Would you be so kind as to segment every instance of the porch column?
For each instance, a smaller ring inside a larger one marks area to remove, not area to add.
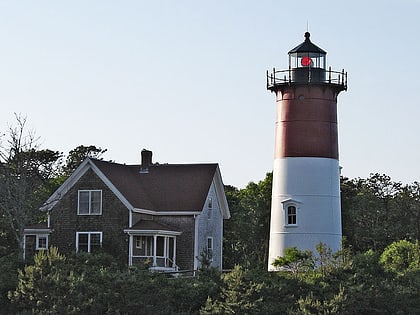
[[[167,267],[168,263],[167,265],[167,260],[169,257],[168,252],[169,246],[168,242],[169,240],[167,236],[165,236],[164,239],[164,247],[163,251],[164,255],[164,267]]]
[[[129,266],[132,266],[133,250],[133,235],[130,234],[129,237],[129,260],[128,262]]]
[[[153,266],[156,266],[157,264],[156,260],[157,250],[157,236],[155,235],[153,235],[153,240],[154,244],[153,249]]]
[[[174,243],[173,247],[173,251],[172,266],[174,268],[176,268],[176,237],[173,237],[173,243]]]
[[[26,236],[24,233],[23,240],[23,260],[25,260],[26,256]]]

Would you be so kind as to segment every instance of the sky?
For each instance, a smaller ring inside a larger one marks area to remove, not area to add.
[[[170,0],[91,0],[53,1],[0,0],[0,132],[4,134],[15,121],[14,112],[27,117],[27,125],[40,139],[41,147],[66,153],[80,145],[93,145],[108,149],[103,159],[130,164],[139,163],[141,149],[152,149],[154,163],[219,163],[224,183],[240,188],[265,178],[266,173],[272,171],[274,151],[275,104],[274,94],[266,90],[266,69],[288,69],[288,51],[304,41],[304,32],[310,30],[312,42],[327,51],[327,66],[348,72],[348,91],[340,93],[338,100],[340,161],[343,176],[367,178],[371,172],[387,174],[395,181],[410,183],[420,180],[420,97],[420,39],[419,0],[363,1],[328,1],[232,0],[228,1]]]

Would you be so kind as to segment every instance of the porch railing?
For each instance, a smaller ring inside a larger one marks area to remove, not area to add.
[[[160,268],[165,269],[178,270],[179,269],[175,262],[170,258],[169,257],[159,256],[147,256],[133,255],[132,258],[132,264],[134,265],[139,264],[143,264],[148,265],[153,269],[158,269]]]

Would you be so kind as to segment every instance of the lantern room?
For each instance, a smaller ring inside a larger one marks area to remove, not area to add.
[[[289,51],[289,64],[290,68],[319,68],[326,69],[326,52],[317,46],[313,44],[310,40],[310,33],[306,31],[305,36],[305,41],[293,49]]]
[[[325,67],[326,69],[326,52],[314,44],[310,40],[310,32],[305,32],[305,41],[293,49],[289,51],[289,67],[291,70],[292,81],[297,82],[308,82],[306,83],[315,82],[324,82],[326,78]]]
[[[327,52],[322,49],[311,42],[310,37],[310,33],[306,32],[304,36],[305,37],[305,41],[288,52],[289,58],[289,66],[287,70],[277,70],[273,68],[272,72],[267,71],[267,89],[274,91],[281,90],[290,86],[303,84],[328,85],[334,87],[338,92],[347,89],[347,73],[343,70],[339,72],[331,70],[331,67],[326,67],[326,56]]]

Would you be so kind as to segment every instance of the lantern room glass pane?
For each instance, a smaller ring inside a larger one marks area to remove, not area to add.
[[[298,53],[290,54],[289,63],[291,68],[305,68],[309,67],[314,68],[320,68],[325,69],[326,63],[326,56],[321,54],[315,53],[311,53],[307,52],[309,53]]]

